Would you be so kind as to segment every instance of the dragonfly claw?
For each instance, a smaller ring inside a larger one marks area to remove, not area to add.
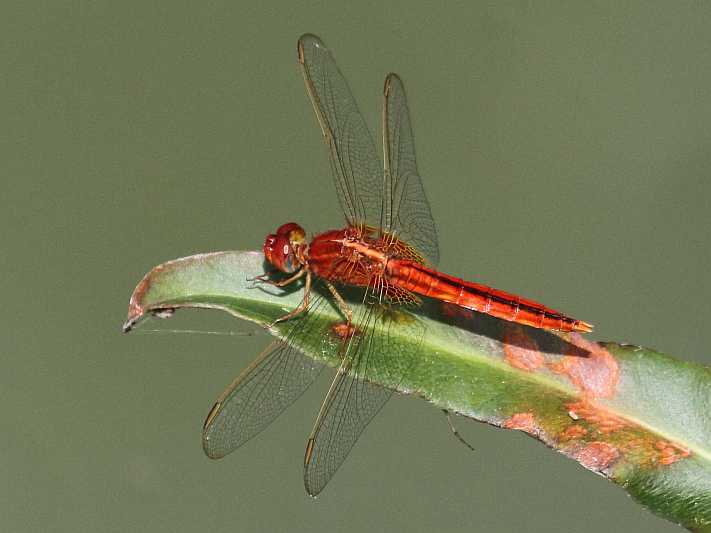
[[[252,285],[248,288],[257,288],[261,284],[266,284],[278,286],[278,282],[271,280],[268,274],[263,274],[250,278],[246,278],[247,283],[248,281]]]

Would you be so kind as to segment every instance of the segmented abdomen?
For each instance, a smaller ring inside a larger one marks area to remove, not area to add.
[[[447,275],[412,261],[393,259],[387,262],[386,275],[390,283],[417,294],[451,303],[458,306],[487,314],[510,321],[544,329],[568,332],[576,331],[583,332],[592,332],[592,325],[570,317],[534,301],[522,298],[516,295]]]

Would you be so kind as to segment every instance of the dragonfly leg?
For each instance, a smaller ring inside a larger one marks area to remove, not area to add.
[[[304,276],[306,273],[306,269],[303,268],[298,271],[292,276],[283,280],[276,281],[269,279],[268,275],[266,274],[258,276],[248,279],[248,281],[251,281],[268,284],[279,287],[283,287],[290,284]]]
[[[291,280],[293,281],[297,279],[305,274],[306,278],[304,290],[304,295],[301,303],[295,309],[283,316],[277,319],[268,326],[272,327],[277,323],[289,320],[308,311],[311,288],[311,273],[307,270],[303,269],[299,275],[292,276]]]
[[[326,281],[326,285],[333,296],[340,310],[346,318],[349,325],[352,323],[352,311],[343,298],[332,283]]]
[[[472,451],[475,451],[474,447],[467,442],[461,435],[455,427],[451,417],[451,412],[443,408],[442,412],[446,415],[449,427],[455,437],[464,445]]]

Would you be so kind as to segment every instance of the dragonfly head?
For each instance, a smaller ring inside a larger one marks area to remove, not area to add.
[[[279,227],[275,234],[268,235],[265,241],[263,248],[264,254],[268,262],[279,270],[286,273],[294,273],[301,267],[300,254],[298,253],[305,244],[305,232],[298,224],[292,223],[288,223]]]

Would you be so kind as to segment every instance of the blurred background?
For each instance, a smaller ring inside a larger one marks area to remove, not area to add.
[[[304,31],[319,34],[333,51],[377,137],[383,82],[389,70],[401,74],[408,90],[420,168],[439,229],[443,271],[537,299],[596,325],[592,339],[639,343],[688,360],[711,364],[710,335],[711,111],[711,6],[704,3],[634,2],[563,3],[545,8],[533,2],[472,2],[414,6],[408,2],[124,2],[13,2],[3,6],[0,99],[0,206],[2,365],[0,376],[0,529],[7,531],[542,531],[674,531],[678,528],[645,511],[617,487],[526,436],[458,419],[459,429],[477,449],[472,454],[452,437],[440,412],[420,399],[395,397],[368,428],[326,491],[315,501],[305,496],[301,476],[304,444],[330,376],[326,376],[270,428],[229,457],[215,463],[204,456],[199,442],[202,422],[217,395],[269,340],[267,336],[121,335],[130,292],[146,271],[160,262],[198,252],[260,248],[265,235],[286,221],[297,221],[313,232],[342,224],[321,137],[297,68],[295,42]],[[170,328],[248,332],[256,329],[214,312],[177,315]]]

